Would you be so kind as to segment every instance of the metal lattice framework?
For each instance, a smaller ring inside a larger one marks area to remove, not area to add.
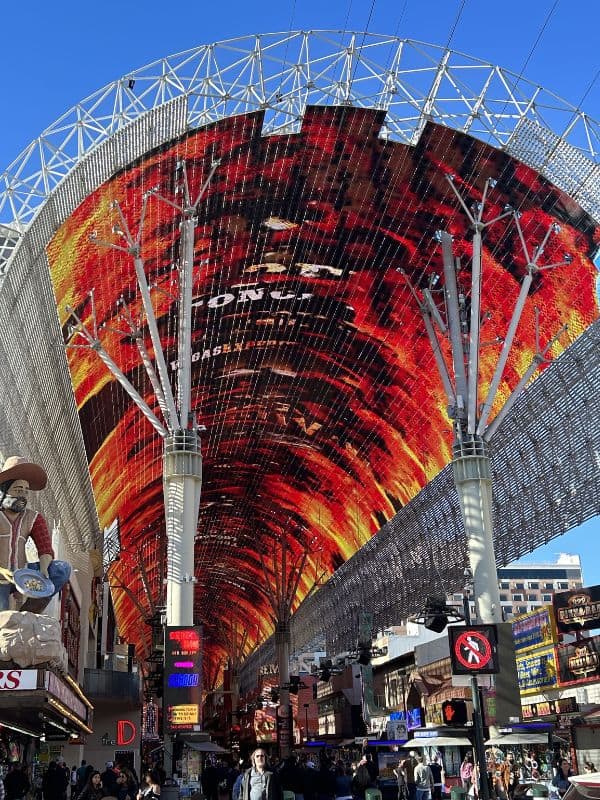
[[[600,126],[580,109],[510,71],[460,53],[410,39],[361,32],[301,31],[240,37],[203,46],[162,58],[103,87],[70,109],[33,141],[0,175],[0,221],[22,232],[54,189],[89,153],[147,112],[177,98],[186,98],[186,125],[195,128],[228,116],[259,110],[265,110],[265,134],[297,131],[307,104],[346,105],[385,109],[388,115],[381,135],[407,143],[416,143],[428,119],[475,136],[518,156],[524,150],[537,161],[546,162],[550,173],[563,172],[573,183],[573,173],[565,167],[566,160],[580,159],[579,190],[591,180],[597,188]]]
[[[535,168],[568,193],[596,219],[600,219],[599,126],[585,114],[549,92],[495,66],[452,51],[414,41],[363,33],[300,32],[247,37],[208,45],[155,62],[118,80],[78,104],[49,128],[2,173],[0,203],[0,265],[10,265],[0,293],[0,362],[5,398],[0,425],[0,446],[7,451],[22,447],[54,476],[49,511],[63,521],[72,547],[83,550],[98,543],[99,531],[84,448],[44,249],[55,230],[91,191],[135,158],[192,128],[226,117],[260,109],[265,111],[264,133],[298,131],[306,104],[349,105],[387,110],[382,136],[415,144],[429,119],[486,140]],[[600,512],[597,476],[600,448],[597,414],[600,373],[598,361],[599,327],[597,322],[526,391],[494,438],[496,551],[502,565]],[[450,591],[460,584],[465,557],[464,534],[451,474],[448,467],[299,609],[291,624],[296,648],[316,638],[326,621],[332,651],[353,646],[360,605],[370,607],[380,628],[416,609],[441,573]],[[37,319],[34,332],[25,342],[20,335],[19,320]],[[255,666],[273,651],[270,643],[251,660]],[[17,436],[12,433],[23,418],[29,423]],[[429,542],[415,558],[415,542]],[[527,501],[514,503],[515,491]]]
[[[589,328],[520,398],[496,435],[492,457],[494,476],[494,538],[498,566],[504,566],[600,512],[600,432],[597,409],[600,405],[600,322]],[[347,562],[341,566],[320,591],[307,599],[292,618],[292,638],[297,651],[325,632],[328,652],[340,652],[354,648],[360,610],[366,608],[373,612],[375,626],[379,631],[421,609],[434,584],[448,593],[462,590],[467,559],[466,542],[452,470],[449,465]],[[260,666],[274,660],[273,641],[269,640],[249,658],[242,677],[246,685],[254,685]]]

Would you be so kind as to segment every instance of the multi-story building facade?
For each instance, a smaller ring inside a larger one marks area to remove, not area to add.
[[[541,606],[550,604],[554,593],[583,587],[583,577],[579,555],[560,554],[556,562],[551,564],[515,564],[498,570],[500,597],[505,619],[531,611]]]
[[[517,563],[498,569],[500,596],[504,619],[508,620],[515,616],[526,613],[544,605],[551,604],[554,593],[583,587],[583,574],[579,555],[561,553],[555,563]],[[460,592],[449,596],[448,603],[458,609],[462,608],[463,596]],[[471,614],[474,622],[476,618],[475,606],[471,601]]]

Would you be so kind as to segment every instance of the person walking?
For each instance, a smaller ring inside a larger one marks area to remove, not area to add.
[[[345,766],[342,762],[338,762],[335,771],[335,796],[336,800],[352,800],[352,776],[350,768]]]
[[[101,778],[104,789],[107,796],[116,796],[117,792],[117,772],[114,768],[114,763],[108,760],[105,764],[105,769],[103,773],[101,773]]]
[[[100,772],[96,770],[92,770],[89,774],[88,779],[78,799],[79,800],[102,800],[106,795],[105,789],[104,789]]]
[[[53,761],[49,765],[42,782],[42,790],[44,800],[64,800],[69,782],[69,777],[67,772],[57,762]]]
[[[398,800],[408,800],[408,793],[406,779],[405,775],[400,762],[394,770],[394,774],[397,780],[398,794]]]
[[[416,789],[417,800],[430,800],[434,782],[432,773],[430,767],[423,763],[423,756],[417,756],[417,766],[415,767],[414,774]]]
[[[557,773],[552,780],[552,784],[558,791],[561,798],[570,786],[569,778],[575,774],[571,769],[569,761],[563,758],[560,762]]]
[[[444,773],[443,765],[440,761],[440,759],[437,755],[429,764],[430,769],[433,777],[433,785],[432,796],[433,800],[442,800],[443,786],[445,776]]]
[[[471,753],[466,753],[460,767],[460,775],[462,787],[468,791],[472,785],[473,775],[473,769],[474,765],[473,761],[473,757]]]
[[[245,771],[241,787],[240,796],[240,800],[283,800],[283,794],[276,774],[266,769],[266,753],[263,748],[258,747],[251,755],[251,767]]]
[[[414,771],[417,765],[416,751],[409,751],[409,757],[402,761],[401,767],[405,776],[408,800],[416,800],[416,787],[414,775]]]
[[[367,760],[366,756],[363,756],[358,764],[352,779],[352,784],[353,795],[361,800],[365,798],[366,789],[373,786],[372,778],[367,766]]]
[[[30,789],[30,783],[19,762],[12,764],[4,780],[5,800],[22,800]]]
[[[142,782],[137,794],[137,800],[156,800],[160,797],[161,791],[161,774],[155,769],[147,772],[143,775]]]
[[[500,781],[500,788],[506,800],[512,800],[517,783],[517,777],[516,766],[513,753],[508,753],[506,756],[504,761],[500,767],[499,773]]]

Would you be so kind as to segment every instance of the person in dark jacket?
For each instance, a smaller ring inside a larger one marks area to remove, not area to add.
[[[60,765],[55,762],[51,762],[42,780],[42,790],[44,800],[64,800],[69,782],[69,776]]]
[[[117,787],[116,794],[117,800],[134,800],[135,794],[131,795],[129,791],[127,776],[121,771],[117,777]]]
[[[110,796],[116,796],[117,792],[117,778],[118,774],[114,767],[113,761],[107,761],[105,765],[105,771],[101,775],[102,784],[105,791],[105,795]]]
[[[263,748],[258,747],[251,755],[251,767],[244,774],[242,781],[240,796],[240,800],[283,800],[283,795],[279,781],[276,774],[266,769],[266,753]]]
[[[352,785],[353,795],[361,800],[364,800],[366,789],[374,786],[371,776],[367,767],[367,761],[366,757],[363,757],[357,766],[356,770],[352,778]]]
[[[26,794],[30,787],[30,782],[22,768],[21,764],[15,762],[11,767],[4,780],[5,800],[21,800]]]
[[[219,774],[216,766],[209,761],[208,760],[205,764],[201,774],[201,784],[203,793],[207,800],[218,800],[219,782]]]

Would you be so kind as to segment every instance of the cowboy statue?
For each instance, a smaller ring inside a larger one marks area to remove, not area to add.
[[[54,560],[51,537],[44,517],[39,513],[27,507],[30,492],[43,490],[47,483],[47,475],[42,467],[17,456],[11,456],[6,459],[0,475],[0,611],[9,609],[11,594],[18,592],[27,598],[18,610],[39,613],[43,612],[53,596],[58,593],[69,579],[72,567],[66,562]],[[30,536],[37,548],[39,564],[27,564],[26,544]]]

